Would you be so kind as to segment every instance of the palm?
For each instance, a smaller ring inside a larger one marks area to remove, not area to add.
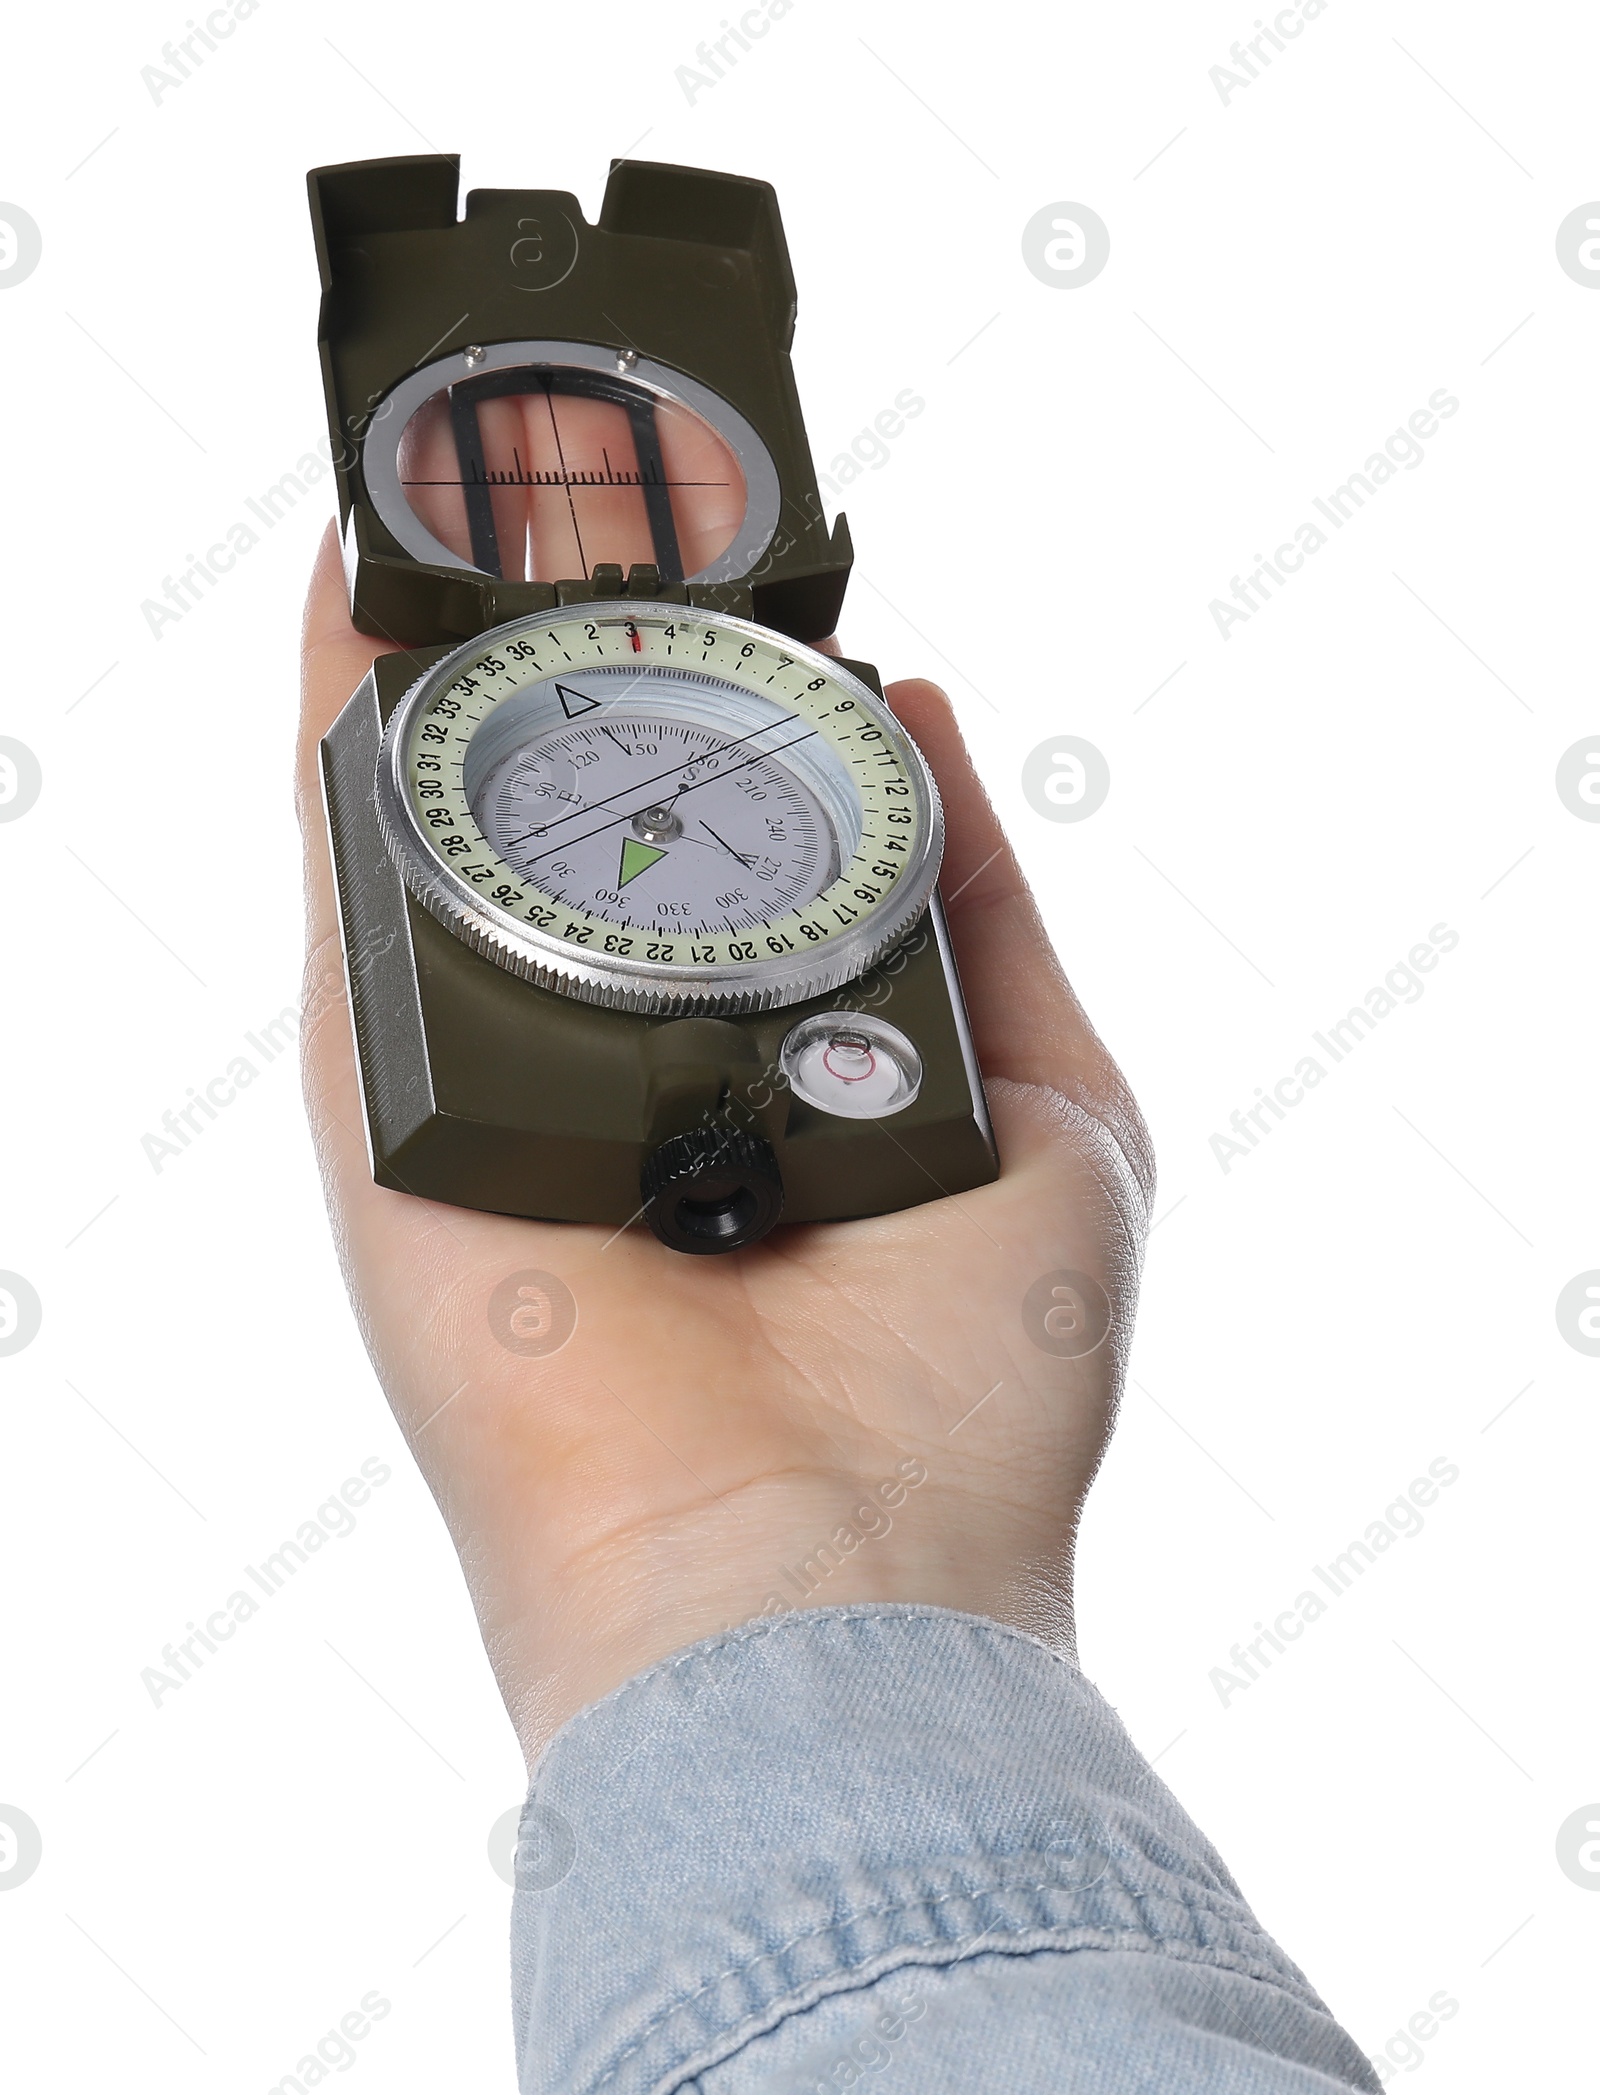
[[[657,1655],[766,1607],[862,1597],[912,1598],[981,1610],[1065,1636],[1072,1522],[1108,1430],[1136,1270],[1145,1146],[1135,1110],[1063,981],[939,696],[925,685],[891,692],[939,774],[951,830],[945,888],[1005,1170],[996,1184],[882,1219],[787,1229],[733,1256],[697,1260],[667,1251],[645,1232],[523,1222],[444,1206],[375,1188],[368,1173],[347,1014],[335,993],[340,956],[320,821],[307,820],[311,928],[306,1087],[348,1279],[379,1374],[455,1537],[506,1698],[531,1744],[570,1708]],[[302,794],[313,792],[313,746],[378,650],[351,631],[326,548],[309,613]],[[1024,1326],[1023,1297],[1037,1279],[1064,1270],[1094,1275],[1119,1308],[1109,1341],[1081,1358],[1057,1358]],[[517,1274],[555,1275],[577,1304],[576,1329],[554,1352],[512,1350],[490,1319],[494,1290]]]

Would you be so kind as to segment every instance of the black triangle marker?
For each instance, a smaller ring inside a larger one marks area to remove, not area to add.
[[[566,715],[570,719],[588,711],[598,709],[601,702],[563,686],[558,682],[554,685]]]

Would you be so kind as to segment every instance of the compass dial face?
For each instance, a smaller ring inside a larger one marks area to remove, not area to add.
[[[664,679],[649,708],[630,708],[619,690],[597,723],[578,721],[520,743],[490,771],[471,801],[480,829],[510,866],[549,888],[556,903],[580,905],[593,917],[658,938],[684,933],[698,940],[741,937],[814,900],[838,872],[838,837],[814,790],[780,756],[759,755],[726,770],[716,761],[739,711],[737,692],[723,685]],[[600,821],[577,811],[635,801],[640,777],[648,770],[661,796],[623,821]],[[724,718],[714,727],[693,718],[706,699]],[[603,680],[585,679],[593,696],[619,675],[632,685],[635,673],[622,670]]]
[[[938,798],[920,755],[881,700],[830,659],[745,621],[670,605],[601,603],[516,621],[467,644],[426,674],[392,717],[379,770],[379,804],[390,845],[414,894],[457,935],[512,972],[589,1000],[642,1010],[755,1009],[820,995],[866,970],[916,922],[936,881],[942,835]]]

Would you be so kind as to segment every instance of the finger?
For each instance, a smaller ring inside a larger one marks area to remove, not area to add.
[[[304,848],[308,912],[308,943],[313,950],[334,932],[334,906],[322,804],[318,751],[321,740],[377,656],[394,651],[391,643],[358,634],[351,623],[336,529],[330,522],[314,563],[302,627],[302,685],[297,757],[296,798]]]
[[[317,746],[376,657],[397,650],[398,642],[359,634],[351,623],[348,595],[336,526],[330,522],[320,543],[312,571],[302,623],[302,672],[299,762],[302,789],[315,776]],[[301,804],[302,824],[312,811],[320,828],[320,809]]]
[[[734,541],[747,508],[748,490],[743,471],[724,439],[688,410],[668,403],[658,411],[657,427],[665,476],[673,486],[672,505],[684,573],[693,574],[711,565]]]
[[[930,762],[944,802],[947,836],[941,887],[981,1068],[988,1075],[1060,1089],[1117,1122],[1141,1154],[1148,1144],[1123,1078],[1092,1026],[1061,966],[1026,881],[973,766],[946,695],[929,681],[911,680],[890,686],[887,698]]]
[[[600,561],[627,568],[655,557],[643,497],[627,478],[639,470],[631,419],[621,404],[595,399],[557,397],[549,392],[519,396],[519,459],[525,458],[536,485],[522,490],[522,532],[516,558],[525,561],[528,578],[553,581],[568,576],[587,576]]]
[[[447,393],[439,393],[430,398],[410,419],[400,439],[399,472],[409,505],[431,534],[462,562],[472,560],[472,546]],[[485,402],[480,413],[503,410],[505,402]]]
[[[303,623],[302,680],[296,795],[303,840],[306,900],[306,961],[302,995],[302,1049],[308,1102],[318,1143],[331,1183],[343,1186],[348,1197],[369,1181],[360,1131],[360,1106],[345,995],[342,945],[323,808],[318,750],[320,741],[378,655],[392,651],[390,643],[357,634],[351,622],[336,530],[330,523],[314,563]]]

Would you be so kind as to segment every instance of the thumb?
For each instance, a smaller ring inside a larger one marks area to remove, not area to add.
[[[1045,1087],[1070,1097],[1110,1129],[1149,1193],[1154,1178],[1148,1134],[1124,1078],[1091,1024],[1060,964],[1023,875],[969,757],[946,694],[926,680],[908,680],[888,687],[888,700],[926,756],[944,801],[947,840],[941,888],[979,1062],[986,1077]]]

